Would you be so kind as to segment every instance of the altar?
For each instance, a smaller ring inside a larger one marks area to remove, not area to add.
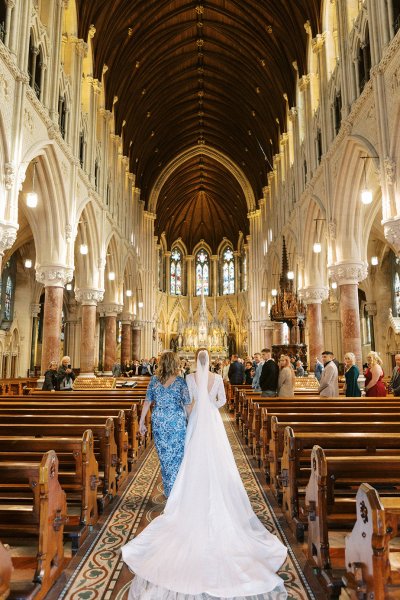
[[[209,320],[204,292],[201,296],[198,316],[196,320],[193,314],[192,306],[190,301],[188,318],[185,322],[180,319],[178,325],[178,337],[173,341],[174,349],[183,358],[190,361],[194,360],[196,350],[201,347],[207,348],[210,353],[211,360],[222,359],[227,357],[228,353],[228,324],[226,320],[222,322],[218,320],[215,298],[214,301],[214,313],[212,319]]]

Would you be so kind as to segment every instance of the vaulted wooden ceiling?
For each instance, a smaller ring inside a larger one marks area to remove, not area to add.
[[[295,105],[296,60],[299,77],[306,72],[306,34],[304,23],[309,20],[314,36],[320,29],[321,0],[112,0],[77,0],[80,38],[86,39],[91,25],[96,28],[93,44],[94,60],[94,77],[101,80],[104,64],[108,67],[105,77],[107,109],[115,109],[117,134],[123,134],[124,152],[130,159],[130,166],[146,202],[159,175],[169,162],[182,152],[197,145],[207,145],[227,155],[245,174],[257,199],[261,198],[274,153],[278,150],[279,135],[284,131],[287,105]],[[179,236],[190,246],[201,235],[214,246],[220,242],[222,233],[236,242],[239,229],[248,234],[247,205],[242,189],[222,165],[208,159],[207,177],[202,176],[198,159],[188,161],[172,174],[159,198],[156,227],[159,234],[166,230],[169,245]],[[222,228],[217,219],[207,219],[202,226],[197,220],[200,206],[209,206],[213,215],[228,215]],[[176,218],[183,211],[187,218]]]

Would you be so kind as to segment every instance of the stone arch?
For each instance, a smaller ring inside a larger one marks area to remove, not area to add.
[[[111,231],[106,241],[105,248],[106,246],[105,267],[105,301],[113,303],[123,304],[122,299],[122,279],[123,273],[121,270],[119,244],[117,239],[113,231]],[[114,272],[114,279],[110,280],[110,273]]]
[[[339,57],[338,48],[338,27],[336,9],[336,5],[329,0],[324,0],[322,10],[322,31],[324,32],[326,47],[326,58],[328,79],[335,68]]]
[[[18,209],[22,209],[31,227],[35,243],[37,261],[39,265],[56,264],[72,267],[67,250],[68,237],[70,242],[71,226],[65,187],[61,170],[52,142],[46,142],[31,147],[25,155],[20,165],[18,176],[20,181],[24,181],[22,192],[19,197]],[[34,163],[36,163],[35,172],[35,189],[39,195],[38,206],[33,209],[27,208],[25,202],[25,194],[32,190]]]
[[[256,209],[256,201],[253,190],[250,183],[242,170],[226,155],[220,151],[205,144],[196,146],[184,151],[173,159],[163,170],[157,179],[150,194],[149,201],[149,211],[156,213],[159,196],[162,187],[173,173],[177,169],[188,160],[194,157],[201,155],[211,158],[223,165],[238,181],[243,191],[246,200],[248,211]]]
[[[75,273],[75,283],[78,288],[85,288],[104,289],[104,275],[99,261],[101,254],[101,241],[100,237],[99,224],[94,203],[89,199],[77,216],[74,263],[76,268]],[[80,244],[87,244],[88,250],[86,255],[81,254],[80,249]]]
[[[332,212],[337,225],[336,258],[338,262],[345,259],[362,259],[362,239],[365,220],[368,214],[374,207],[381,197],[381,190],[374,171],[378,166],[377,151],[369,141],[361,136],[350,136],[336,171],[341,173],[341,177],[337,179],[333,195]],[[365,175],[368,186],[374,183],[373,193],[374,201],[371,206],[363,207],[360,198],[360,193],[364,183],[364,161],[361,156],[370,156],[372,160],[365,160]],[[346,206],[346,211],[343,211],[343,206]]]
[[[309,285],[320,286],[325,284],[326,275],[327,253],[327,231],[326,212],[323,204],[317,196],[313,195],[309,200],[307,211],[303,225],[305,232],[309,232],[309,237],[304,242],[304,280],[300,287],[308,287]],[[313,244],[318,241],[321,245],[321,252],[317,255],[313,250]]]

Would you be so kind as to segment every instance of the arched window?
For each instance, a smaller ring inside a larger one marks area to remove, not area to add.
[[[66,135],[66,117],[67,113],[66,100],[65,95],[60,94],[59,99],[59,122],[60,132],[63,138],[65,139]]]
[[[171,294],[178,295],[182,295],[182,255],[180,251],[176,248],[174,248],[171,253],[170,272],[170,284]]]
[[[392,0],[393,21],[393,25],[394,33],[396,34],[400,27],[400,0]]]
[[[16,259],[14,254],[6,264],[2,274],[1,297],[0,324],[0,329],[8,331],[13,321],[14,307],[15,288],[16,270]]]
[[[223,295],[231,294],[235,294],[235,270],[234,257],[232,249],[233,248],[227,247],[223,253],[222,276],[223,274],[222,287],[222,291]]]
[[[243,249],[241,255],[241,274],[240,272],[241,278],[241,291],[246,291],[247,289],[247,257],[245,249]],[[269,240],[272,241],[272,239]]]
[[[209,281],[210,270],[208,253],[202,248],[197,254],[195,263],[196,275],[196,295],[200,296],[203,290],[204,295],[209,295],[210,286]]]
[[[337,135],[339,132],[341,125],[342,116],[341,112],[342,108],[342,104],[341,91],[339,90],[336,95],[335,97],[334,104],[334,122],[335,134]]]

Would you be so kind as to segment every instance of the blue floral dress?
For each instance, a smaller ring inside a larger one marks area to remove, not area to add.
[[[145,400],[152,403],[152,426],[153,436],[160,462],[165,496],[168,497],[173,486],[183,458],[187,421],[184,406],[191,403],[188,386],[184,379],[177,377],[174,382],[167,387],[163,386],[157,377],[153,376],[150,381]]]

